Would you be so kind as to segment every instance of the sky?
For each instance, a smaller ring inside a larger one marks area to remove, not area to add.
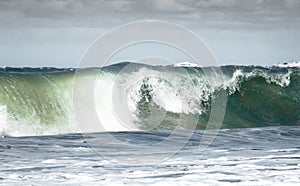
[[[270,65],[278,63],[300,60],[300,0],[187,0],[183,1],[177,0],[100,0],[96,1],[92,0],[0,0],[0,66],[24,66],[41,67],[45,66],[64,67],[76,67],[80,62],[81,57],[92,42],[103,34],[116,27],[133,21],[148,20],[159,20],[168,21],[186,27],[204,41],[213,52],[221,65],[232,64],[261,65]],[[120,53],[114,60],[118,61],[127,60],[135,60],[143,55],[151,55],[168,57],[177,62],[187,60],[184,55],[178,54],[171,49],[161,49],[161,47],[146,45],[129,49]]]

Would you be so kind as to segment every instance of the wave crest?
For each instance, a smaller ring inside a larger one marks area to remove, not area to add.
[[[228,100],[226,113],[223,128],[240,127],[247,127],[277,125],[296,125],[300,123],[300,74],[298,69],[292,68],[271,68],[231,66],[221,67],[223,73],[218,73],[214,67],[198,68],[155,67],[131,64],[130,69],[124,70],[124,65],[116,65],[101,69],[85,69],[79,77],[83,95],[85,90],[85,84],[92,78],[97,77],[95,88],[95,105],[86,105],[84,99],[80,100],[83,112],[86,107],[95,106],[100,119],[104,125],[104,129],[108,131],[139,130],[145,128],[146,119],[151,118],[148,123],[151,121],[160,122],[160,129],[171,129],[178,119],[179,113],[192,117],[199,117],[198,128],[204,128],[208,120],[212,103],[221,91],[227,91]],[[33,69],[11,69],[0,71],[0,130],[3,135],[38,135],[80,132],[76,124],[72,99],[74,80],[74,69],[69,70]],[[130,122],[134,123],[129,126],[124,126]],[[89,118],[87,113],[82,112]],[[118,116],[121,112],[122,116]]]

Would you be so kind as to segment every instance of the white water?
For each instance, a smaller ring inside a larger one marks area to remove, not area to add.
[[[283,68],[292,67],[300,68],[300,61],[296,61],[292,62],[284,63],[276,64],[275,66]]]
[[[271,127],[267,128],[221,130],[211,146],[204,150],[199,149],[198,143],[201,138],[201,131],[197,131],[184,148],[180,150],[165,160],[160,159],[162,155],[167,154],[172,147],[166,146],[156,150],[160,151],[153,154],[147,150],[147,143],[155,145],[157,139],[168,138],[170,133],[157,132],[140,133],[136,132],[124,133],[114,133],[114,136],[119,136],[124,142],[117,144],[107,139],[105,134],[87,135],[84,139],[80,134],[72,135],[28,137],[24,138],[0,138],[0,155],[1,159],[0,170],[0,185],[7,185],[171,185],[238,185],[242,186],[249,185],[265,185],[269,186],[278,185],[299,185],[300,168],[299,164],[300,152],[299,144],[300,140],[300,127]],[[141,144],[146,150],[142,151],[131,150],[125,143]],[[124,165],[118,163],[120,159],[141,161],[145,164],[132,164]],[[99,144],[94,150],[86,143],[89,139],[97,140]],[[157,164],[148,164],[149,159],[157,159]],[[101,156],[101,152],[107,152],[112,156],[106,157]],[[178,137],[186,134],[181,133]]]
[[[172,66],[177,67],[202,67],[197,64],[189,62],[180,62],[175,64]]]

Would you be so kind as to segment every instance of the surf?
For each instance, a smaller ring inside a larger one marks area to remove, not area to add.
[[[176,66],[154,66],[130,63],[122,63],[100,68],[81,69],[79,74],[78,69],[70,68],[59,69],[55,68],[0,68],[0,134],[14,136],[39,135],[74,133],[83,132],[78,127],[74,110],[74,91],[75,75],[79,80],[80,93],[84,98],[85,86],[91,79],[96,77],[94,97],[94,105],[87,104],[84,99],[78,101],[86,120],[86,132],[103,132],[88,125],[90,116],[83,111],[90,107],[95,107],[99,119],[103,125],[103,131],[126,131],[149,130],[172,130],[177,127],[178,118],[184,115],[186,125],[181,129],[190,129],[189,119],[197,120],[196,129],[205,129],[211,113],[211,105],[222,90],[226,92],[227,100],[225,116],[221,128],[245,128],[273,126],[294,126],[300,124],[300,69],[293,65],[265,67],[255,66],[221,66],[221,73],[215,69],[218,67]],[[118,107],[112,109],[111,105],[120,104],[121,100],[125,101],[127,115],[131,115],[130,120],[118,115]],[[125,99],[118,99],[120,91]]]

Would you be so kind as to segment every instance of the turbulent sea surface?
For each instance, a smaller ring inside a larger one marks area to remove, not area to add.
[[[1,138],[0,155],[1,160],[0,183],[8,185],[52,185],[56,184],[65,185],[170,185],[298,185],[300,181],[300,127],[269,127],[266,128],[221,130],[213,143],[206,150],[200,150],[198,144],[203,132],[197,130],[184,147],[170,158],[158,164],[127,164],[129,165],[119,164],[113,159],[106,160],[94,151],[98,148],[102,151],[110,151],[116,158],[129,157],[138,161],[143,157],[146,163],[148,155],[159,159],[172,147],[166,146],[156,153],[137,153],[131,148],[121,145],[116,145],[106,139],[104,133],[90,134],[85,137],[99,140],[99,146],[93,149],[86,143],[86,139],[79,134],[9,138]],[[118,132],[113,135],[117,137],[146,144],[154,140],[161,140],[169,136],[169,131],[153,131],[151,132]],[[177,133],[178,137],[186,134]]]
[[[100,69],[96,68],[80,69],[34,68],[0,68],[0,132],[2,137],[0,141],[0,184],[14,185],[77,184],[81,185],[110,184],[151,185],[155,184],[170,185],[222,185],[231,184],[244,185],[279,185],[286,184],[297,185],[300,181],[300,71],[298,67],[286,65],[269,67],[249,66],[199,67],[152,66],[130,63],[121,63]],[[94,117],[99,120],[102,126],[95,125]],[[92,91],[88,85],[92,82]],[[203,141],[207,143],[203,149]],[[202,139],[212,139],[207,141]]]

